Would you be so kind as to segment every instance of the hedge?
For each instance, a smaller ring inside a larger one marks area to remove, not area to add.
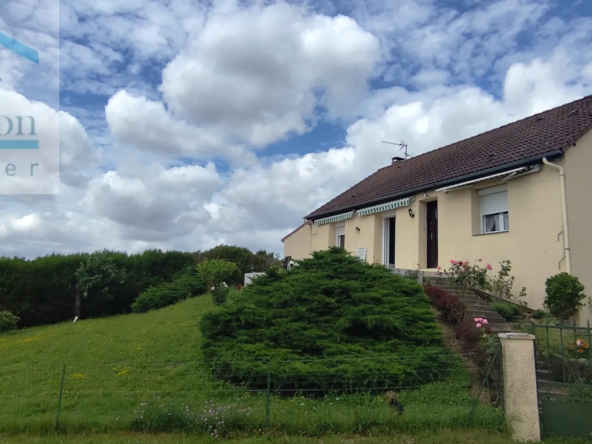
[[[70,320],[74,317],[77,289],[75,273],[82,263],[89,257],[88,253],[66,255],[54,254],[30,260],[22,258],[0,258],[0,306],[20,318],[19,327],[26,327],[57,323]],[[82,303],[82,318],[101,317],[131,312],[131,306],[145,290],[171,281],[182,274],[189,266],[193,267],[202,260],[212,257],[216,257],[237,262],[241,273],[245,270],[264,271],[268,266],[280,264],[271,254],[264,252],[253,253],[245,248],[230,246],[220,246],[204,252],[191,252],[148,250],[142,253],[130,255],[124,252],[108,251],[112,261],[119,267],[125,268],[126,281],[116,288],[109,288],[111,298],[98,300],[87,298]],[[237,273],[232,283],[240,283],[242,277]]]

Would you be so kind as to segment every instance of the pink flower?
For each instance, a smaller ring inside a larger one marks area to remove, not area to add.
[[[483,319],[482,323],[483,325],[487,325],[488,323],[487,319]]]
[[[437,270],[441,270],[441,266],[439,266],[438,265]]]
[[[454,265],[458,264],[457,263],[457,261],[453,260],[449,261]]]
[[[478,259],[478,262],[482,262],[482,259]]]
[[[479,323],[477,322],[482,322],[483,320],[483,318],[474,318],[474,322]]]
[[[492,270],[492,268],[491,264],[488,263],[486,267],[487,269],[488,270]]]
[[[478,328],[479,328],[483,325],[481,323],[477,323],[476,326]]]

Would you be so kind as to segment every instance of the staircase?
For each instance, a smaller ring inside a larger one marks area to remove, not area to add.
[[[452,295],[458,296],[467,308],[467,316],[470,318],[486,318],[489,326],[493,332],[506,332],[512,330],[511,326],[507,324],[505,318],[501,317],[488,303],[471,291],[453,286],[449,282],[446,278],[440,277],[423,276],[424,285],[431,285],[439,288]]]

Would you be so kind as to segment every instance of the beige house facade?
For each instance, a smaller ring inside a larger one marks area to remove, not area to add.
[[[309,257],[312,252],[339,245],[368,262],[398,269],[433,271],[449,268],[451,260],[482,261],[481,265],[491,264],[493,273],[498,272],[500,261],[511,260],[515,295],[524,287],[528,306],[534,309],[543,308],[546,278],[563,271],[575,275],[586,287],[585,294],[592,295],[592,106],[592,96],[408,160],[398,159],[307,216],[303,224],[283,239],[284,255],[296,260]],[[577,324],[583,325],[592,320],[592,304],[588,298],[577,316]]]

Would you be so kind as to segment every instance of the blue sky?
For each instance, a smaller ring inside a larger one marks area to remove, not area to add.
[[[0,49],[0,91],[7,103],[41,98],[47,105],[47,118],[60,120],[60,193],[54,197],[2,196],[0,236],[5,254],[34,255],[109,248],[139,251],[147,248],[206,249],[222,242],[281,252],[281,238],[301,223],[301,217],[389,162],[399,149],[380,142],[406,140],[410,153],[418,154],[592,93],[592,17],[590,1],[526,0],[400,0],[360,0],[307,2],[163,0],[91,1],[8,0],[6,17],[0,18],[0,29],[32,45],[53,65],[42,75]],[[43,95],[59,97],[59,107]],[[59,90],[51,81],[51,74],[59,78]]]

